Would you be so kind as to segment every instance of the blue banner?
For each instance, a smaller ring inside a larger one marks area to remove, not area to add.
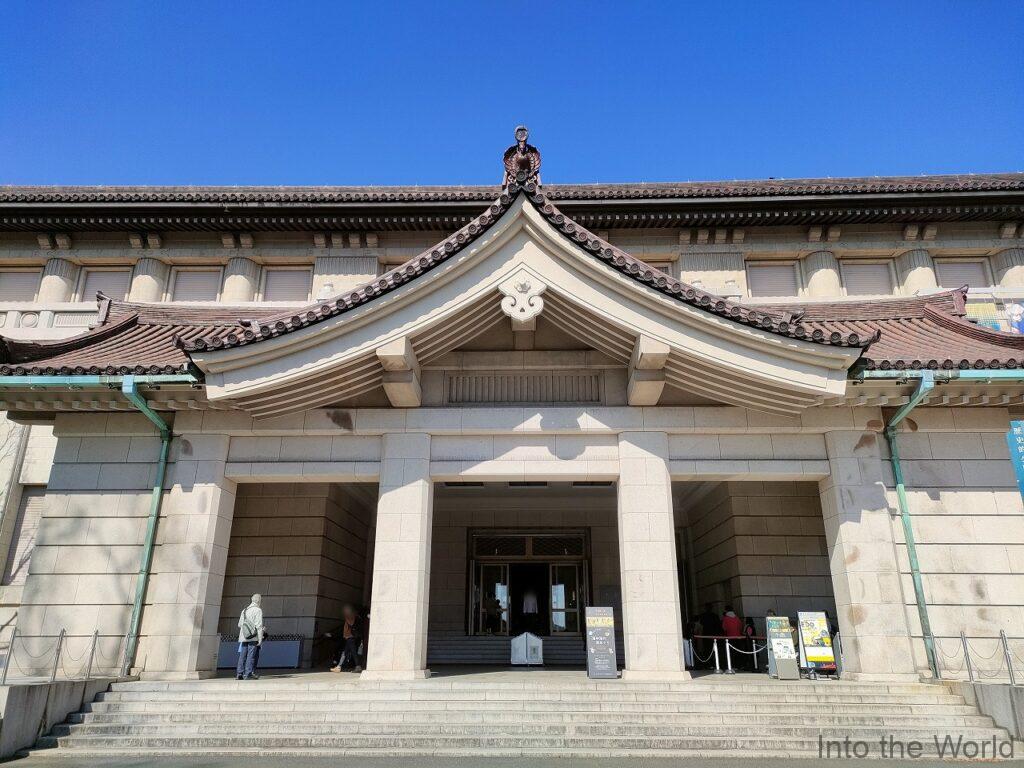
[[[1015,420],[1010,422],[1010,430],[1007,434],[1007,441],[1009,449],[1010,458],[1013,464],[1018,485],[1020,492],[1024,495],[1024,421]]]

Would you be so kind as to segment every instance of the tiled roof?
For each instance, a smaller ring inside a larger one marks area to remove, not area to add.
[[[994,331],[964,319],[964,289],[925,296],[888,300],[791,305],[786,307],[809,332],[852,334],[871,339],[858,363],[870,370],[1024,368],[1024,336]],[[239,319],[251,314],[252,307],[228,307],[176,304],[166,305],[111,302],[105,321],[88,333],[58,342],[26,342],[0,338],[0,375],[40,375],[177,373],[191,369],[190,356],[182,347],[188,340],[236,337],[250,322]],[[777,314],[779,306],[769,308]]]
[[[339,203],[362,202],[400,203],[409,202],[485,202],[495,199],[502,190],[496,184],[462,186],[0,186],[0,203],[235,203]],[[783,179],[656,183],[561,184],[545,185],[545,193],[550,199],[559,201],[645,199],[763,197],[1007,191],[1024,191],[1024,173],[917,176]]]

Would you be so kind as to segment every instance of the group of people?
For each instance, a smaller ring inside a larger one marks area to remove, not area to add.
[[[349,669],[357,673],[362,672],[366,643],[366,621],[353,604],[345,604],[342,609],[342,618],[337,628],[324,635],[334,642],[330,671],[338,673]],[[253,594],[249,605],[241,612],[238,621],[238,656],[236,671],[236,680],[259,680],[256,670],[258,665],[261,646],[268,636],[264,622],[261,594]]]
[[[739,651],[732,656],[733,667],[741,669],[754,668],[753,654],[755,647],[754,639],[756,631],[753,619],[749,617],[745,620],[738,616],[732,605],[727,604],[721,614],[715,612],[713,603],[707,603],[703,612],[686,625],[685,637],[694,643],[694,651],[701,663],[708,668],[714,668],[714,645],[719,643],[720,664],[725,667],[724,648],[721,641],[710,638],[728,638],[732,649]]]

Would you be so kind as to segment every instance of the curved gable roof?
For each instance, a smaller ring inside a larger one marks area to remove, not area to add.
[[[864,347],[875,339],[872,334],[863,335],[855,331],[845,332],[825,326],[810,327],[801,322],[801,313],[782,308],[754,307],[733,302],[673,278],[603,240],[564,214],[552,203],[536,180],[507,183],[501,194],[485,211],[464,227],[434,246],[363,286],[323,302],[311,304],[297,311],[283,312],[254,321],[227,335],[213,334],[182,341],[183,349],[188,353],[239,347],[282,336],[341,315],[407,284],[453,257],[486,233],[510,208],[523,195],[555,229],[590,255],[637,282],[685,304],[715,315],[785,337],[835,346]]]

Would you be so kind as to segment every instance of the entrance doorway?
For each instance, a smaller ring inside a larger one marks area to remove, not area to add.
[[[587,603],[588,574],[585,533],[576,531],[514,532],[477,532],[471,534],[471,550],[475,556],[470,565],[470,635],[517,635],[526,631],[540,636],[579,635],[581,627],[580,612]]]

